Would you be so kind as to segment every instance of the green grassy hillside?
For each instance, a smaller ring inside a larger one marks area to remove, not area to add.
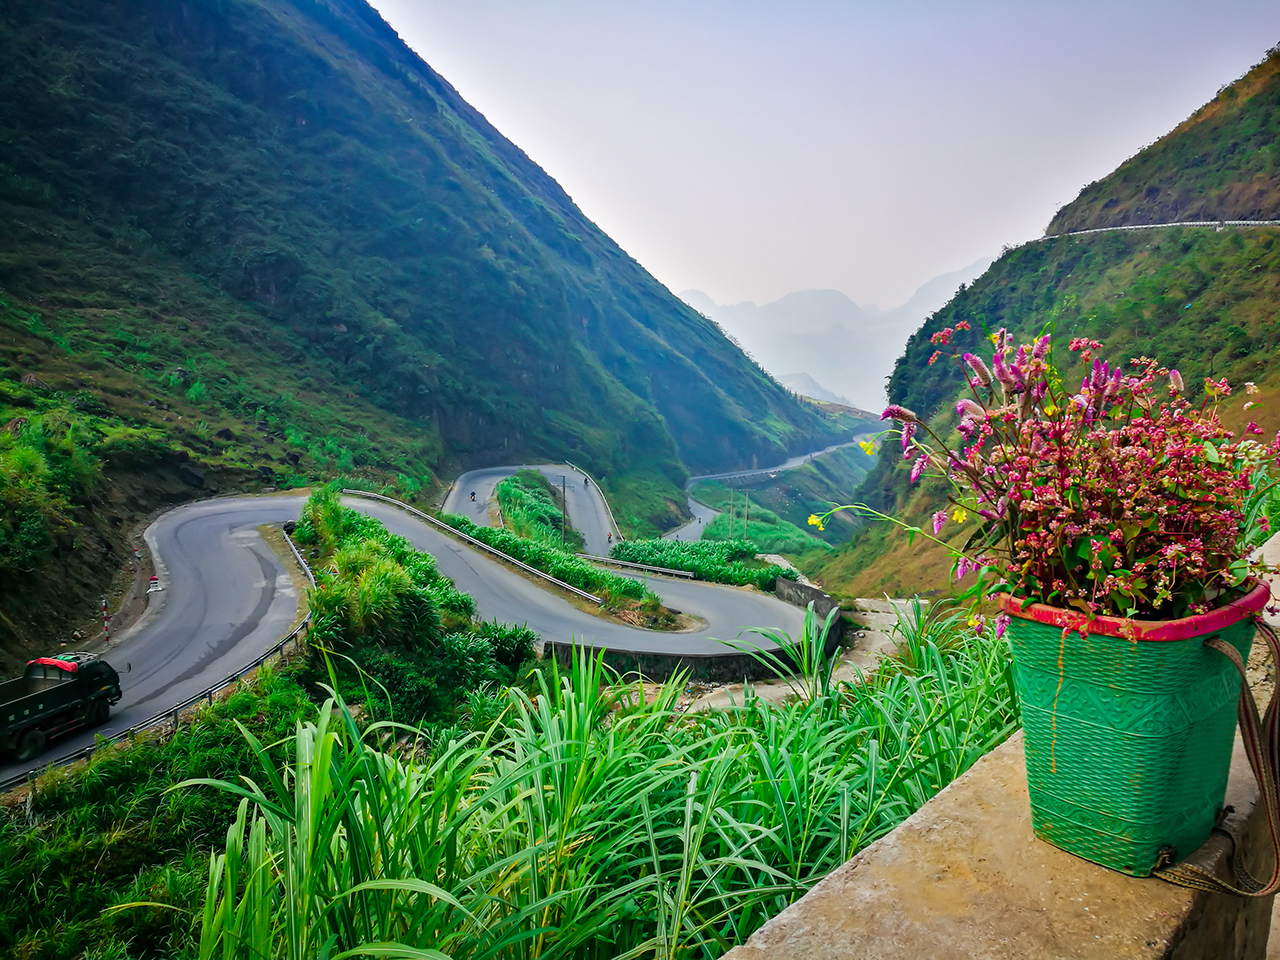
[[[355,472],[411,493],[468,466],[572,458],[598,476],[637,528],[669,523],[684,508],[680,488],[686,474],[774,461],[843,434],[837,422],[780,388],[709,323],[669,293],[592,224],[551,178],[493,128],[411,51],[363,0],[20,0],[0,6],[0,301],[5,302],[0,426],[90,397],[98,417],[87,449],[107,470],[52,538],[53,562],[68,558],[95,496],[100,509],[121,498],[112,465],[136,467],[130,456],[103,446],[112,430],[146,438],[151,464],[171,470],[168,499],[193,493],[176,473],[185,462],[219,488],[285,484]],[[127,550],[115,533],[159,504],[140,495],[134,511],[111,513],[101,551],[84,568],[84,592],[96,598]]]
[[[1049,235],[1096,227],[1195,220],[1280,219],[1280,148],[1276,142],[1280,132],[1280,47],[1275,47],[1262,62],[1240,80],[1223,88],[1216,97],[1167,135],[1120,166],[1113,174],[1084,188],[1079,197],[1058,212],[1047,229]]]
[[[69,0],[9,3],[0,15],[0,197],[9,229],[0,247],[0,285],[16,297],[132,306],[151,286],[130,271],[100,269],[86,239],[70,254],[60,235],[92,234],[106,246],[163,251],[186,273],[251,310],[255,330],[287,329],[304,346],[297,359],[318,379],[439,432],[452,462],[479,463],[510,455],[575,456],[606,474],[647,468],[678,478],[683,464],[700,470],[780,456],[826,431],[822,419],[769,379],[710,324],[666,291],[585,218],[553,180],[504,138],[410,51],[362,0],[120,0],[86,6]]]
[[[829,510],[834,501],[839,502],[861,483],[876,461],[857,446],[849,446],[812,459],[786,471],[734,481],[734,498],[740,513],[744,489],[748,491],[752,505],[763,505],[789,523],[830,544],[843,543],[851,537],[857,525],[848,514],[837,514],[822,531],[807,523],[808,517]],[[697,482],[689,492],[694,498],[718,510],[727,510],[731,488],[722,481],[710,480]],[[854,428],[860,433],[877,429],[877,424],[862,421]]]
[[[1104,342],[1098,355],[1117,363],[1145,354],[1181,371],[1192,397],[1200,394],[1204,377],[1226,378],[1239,388],[1248,380],[1259,385],[1258,405],[1244,415],[1245,397],[1233,398],[1223,418],[1236,428],[1253,419],[1268,433],[1280,425],[1280,228],[1172,228],[1040,240],[1006,252],[985,274],[932,316],[909,341],[889,383],[889,399],[935,421],[944,434],[955,424],[951,405],[963,384],[958,366],[944,358],[930,366],[933,333],[964,320],[972,329],[956,333],[956,352],[990,350],[984,332],[1004,327],[1025,340],[1055,322],[1061,343],[1055,357],[1068,381],[1082,374],[1064,341],[1083,335]],[[1176,130],[1087,190],[1056,217],[1049,231],[1106,225],[1101,198],[1122,198],[1106,209],[1134,221],[1223,216],[1280,217],[1280,209],[1220,205],[1263,184],[1270,191],[1279,182],[1272,159],[1280,126],[1280,52],[1274,54]],[[819,562],[816,572],[830,588],[855,594],[948,592],[946,551],[918,540],[910,548],[902,531],[877,522],[860,529],[847,549]],[[911,487],[896,443],[889,443],[865,481],[847,497],[922,525],[944,496],[942,486]],[[1146,194],[1146,185],[1173,184],[1184,201],[1174,212],[1124,206],[1124,199]]]

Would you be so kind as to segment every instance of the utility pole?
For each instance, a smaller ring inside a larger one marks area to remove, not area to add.
[[[728,490],[729,494],[729,537],[732,538],[732,533],[734,521],[734,492],[731,485]]]
[[[749,491],[744,489],[744,519],[743,538],[747,540],[747,530],[749,514]]]
[[[561,475],[562,497],[562,521],[561,525],[562,543],[564,547],[566,540],[565,525],[566,521],[567,509],[566,480],[565,475]]]

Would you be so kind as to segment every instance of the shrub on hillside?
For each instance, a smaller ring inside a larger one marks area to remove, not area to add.
[[[481,527],[462,516],[442,514],[441,519],[456,529],[514,558],[577,588],[602,598],[607,604],[621,598],[640,600],[655,596],[638,581],[603,570],[569,553],[546,544],[524,539],[507,530]]]
[[[796,580],[796,571],[776,565],[765,566],[750,562],[756,555],[756,545],[744,540],[719,540],[679,541],[655,538],[643,540],[628,540],[615,545],[610,554],[613,559],[692,572],[700,580],[737,585],[753,585],[770,592],[775,589],[777,576]]]

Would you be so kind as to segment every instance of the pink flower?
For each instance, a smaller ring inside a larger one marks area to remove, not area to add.
[[[968,398],[962,398],[956,405],[956,412],[962,417],[969,417],[978,422],[986,419],[987,413],[985,409],[973,400]]]
[[[916,483],[923,472],[924,468],[928,461],[928,457],[922,455],[916,459],[912,467],[910,475],[910,481],[912,484]]]
[[[1007,630],[1011,622],[1011,617],[1006,613],[1001,612],[996,618],[994,622],[996,639],[1001,639]]]
[[[891,404],[883,411],[880,420],[893,419],[903,423],[918,422],[918,418],[914,412],[898,404]]]
[[[1177,369],[1173,369],[1169,371],[1170,388],[1173,393],[1179,394],[1183,393],[1185,389],[1182,377]]]
[[[966,353],[963,357],[964,362],[968,364],[981,386],[986,386],[990,384],[992,377],[990,370],[981,358],[971,353]]]
[[[933,531],[935,536],[939,534],[947,519],[947,515],[945,510],[939,510],[932,515]]]
[[[901,442],[903,455],[904,459],[911,459],[910,453],[912,441],[917,428],[917,421],[909,421],[904,423],[901,429]]]

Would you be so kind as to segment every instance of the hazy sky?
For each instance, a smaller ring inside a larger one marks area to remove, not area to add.
[[[671,290],[700,289],[720,303],[772,300],[794,290],[834,287],[865,305],[894,306],[929,279],[1041,233],[1057,207],[1186,117],[1280,42],[1280,1],[1259,0],[1108,0],[1104,2],[863,2],[855,0],[371,0],[409,45],[566,189],[583,211]]]

